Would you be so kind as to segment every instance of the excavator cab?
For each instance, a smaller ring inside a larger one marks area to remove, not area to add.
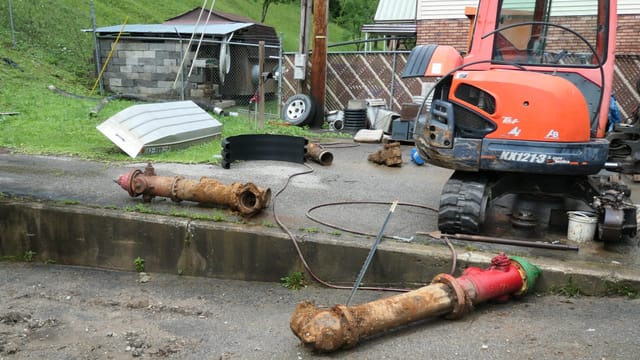
[[[455,170],[442,192],[439,216],[439,229],[446,233],[487,233],[491,204],[505,194],[515,195],[507,215],[520,217],[511,223],[537,229],[547,229],[559,212],[582,209],[596,212],[600,218],[599,239],[617,240],[626,235],[636,236],[635,208],[628,200],[628,190],[617,181],[603,181],[594,177],[607,167],[609,144],[606,133],[612,85],[617,16],[615,0],[585,0],[578,5],[570,0],[479,0],[467,55],[453,54],[451,46],[425,45],[413,48],[402,77],[429,77],[437,80],[424,100],[429,102],[417,117],[414,138],[420,155],[435,165]],[[600,193],[615,191],[614,201],[598,198]],[[609,219],[614,211],[609,208],[616,208],[615,224]]]

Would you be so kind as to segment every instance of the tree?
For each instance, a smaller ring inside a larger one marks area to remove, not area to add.
[[[265,20],[267,15],[268,9],[271,4],[279,4],[290,3],[298,0],[262,0],[262,9],[261,18],[260,22],[263,23]]]
[[[377,1],[361,0],[339,0],[340,6],[339,15],[336,19],[337,24],[348,30],[352,40],[360,39],[361,30],[360,29],[363,24],[372,23],[374,18],[377,7]]]

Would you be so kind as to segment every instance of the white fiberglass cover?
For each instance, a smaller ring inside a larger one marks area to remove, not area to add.
[[[192,101],[169,102],[135,105],[116,114],[97,126],[97,129],[130,156],[134,158],[142,152],[149,153],[159,152],[187,146],[210,139],[221,134],[222,130],[222,124],[208,113]]]

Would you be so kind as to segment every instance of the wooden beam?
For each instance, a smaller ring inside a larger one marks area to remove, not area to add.
[[[311,70],[311,95],[316,104],[316,113],[311,124],[311,128],[321,128],[324,121],[324,106],[326,90],[326,78],[327,42],[328,5],[328,0],[314,0],[314,25],[313,46]]]

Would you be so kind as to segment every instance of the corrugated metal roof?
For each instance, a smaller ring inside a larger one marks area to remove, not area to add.
[[[135,105],[121,111],[97,126],[97,129],[130,156],[134,158],[141,152],[151,153],[183,147],[220,135],[222,130],[222,124],[192,101],[171,102]]]
[[[197,22],[197,18],[202,14],[201,18],[203,21],[209,17],[209,24],[213,22],[220,23],[227,23],[231,22],[242,23],[252,23],[256,21],[246,16],[223,12],[216,10],[210,11],[206,9],[202,12],[202,7],[198,7],[179,15],[163,21],[164,24],[193,24]],[[212,14],[209,16],[208,13]]]
[[[374,19],[374,22],[407,21],[416,21],[416,0],[379,0],[378,6],[376,12]]]
[[[137,24],[125,25],[124,28],[120,25],[101,27],[96,29],[96,33],[102,34],[113,33],[119,33],[121,30],[125,33],[137,33],[156,34],[169,33],[174,34],[177,32],[181,34],[192,34],[219,35],[225,35],[250,26],[255,25],[252,23],[226,23],[222,24],[209,24],[205,25],[181,24],[170,25],[158,24]],[[91,31],[91,29],[87,29],[83,31]]]

